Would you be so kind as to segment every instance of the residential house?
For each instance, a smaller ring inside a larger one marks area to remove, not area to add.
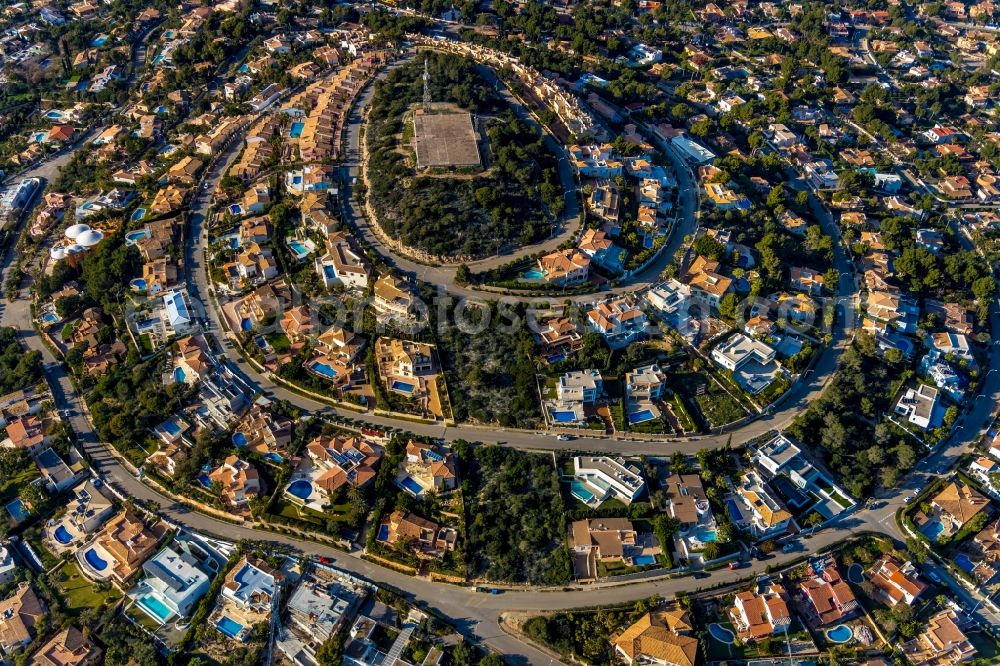
[[[629,463],[624,459],[605,456],[574,456],[573,461],[573,476],[578,485],[573,490],[574,495],[586,504],[596,506],[613,497],[627,506],[637,500],[644,494],[646,486],[640,468],[634,463]]]
[[[926,589],[927,585],[918,579],[916,570],[909,561],[901,565],[891,555],[886,555],[875,564],[869,572],[869,579],[873,585],[877,597],[889,606],[895,606],[901,602],[911,606]]]
[[[561,360],[571,353],[581,348],[583,344],[583,337],[573,319],[568,317],[554,317],[544,322],[538,329],[537,337],[547,357],[551,360]]]
[[[400,463],[395,482],[404,490],[417,498],[429,491],[446,492],[455,489],[458,483],[457,462],[454,454],[436,445],[411,440],[407,443],[405,457]]]
[[[793,290],[807,293],[811,295],[821,295],[824,284],[824,278],[822,274],[806,267],[792,267],[790,271],[790,285]]]
[[[570,543],[574,561],[574,576],[582,580],[591,580],[597,577],[597,562],[616,561],[631,565],[634,557],[640,549],[637,532],[628,518],[596,518],[598,519],[574,521],[571,526]]]
[[[374,287],[374,293],[373,306],[380,321],[391,319],[406,321],[414,321],[417,311],[417,300],[413,295],[405,282],[396,278],[389,273],[376,280]]]
[[[938,408],[939,392],[937,388],[926,384],[922,384],[914,388],[910,387],[901,395],[894,408],[895,413],[906,418],[908,422],[922,429],[926,430],[938,421]]]
[[[627,399],[631,401],[652,401],[661,399],[666,383],[666,375],[655,363],[626,372],[625,379]]]
[[[71,625],[55,635],[32,655],[31,662],[32,666],[99,666],[102,662],[103,651],[88,638],[84,636],[76,626]]]
[[[831,555],[810,562],[808,578],[800,584],[802,606],[806,611],[815,626],[825,626],[852,618],[858,611],[859,605],[848,583],[841,577],[835,561]]]
[[[379,540],[393,546],[400,542],[408,544],[418,555],[440,559],[444,557],[446,553],[453,551],[457,542],[457,531],[453,528],[447,527],[443,528],[433,521],[428,520],[408,511],[396,510],[389,517],[387,521],[383,523],[379,533]]]
[[[945,666],[957,664],[973,659],[977,653],[976,648],[959,627],[959,618],[954,610],[948,609],[939,612],[929,619],[925,631],[900,647],[905,659],[915,666]]]
[[[643,616],[619,634],[611,637],[611,643],[617,656],[627,663],[636,664],[651,664],[657,666],[696,666],[699,641],[690,635],[692,631],[692,624],[685,611],[675,608],[670,608],[649,613]]]
[[[31,643],[36,634],[36,625],[46,616],[46,607],[29,582],[20,582],[12,595],[0,602],[0,653],[6,656],[12,656]]]
[[[146,526],[140,518],[126,510],[109,520],[88,546],[81,547],[77,552],[77,561],[81,566],[81,570],[90,577],[100,580],[112,579],[121,584],[128,580],[139,571],[143,562],[152,555],[165,531],[164,525],[158,523],[152,528]]]
[[[370,270],[363,256],[352,247],[348,235],[342,232],[333,232],[328,235],[326,247],[327,253],[314,260],[315,268],[324,286],[328,288],[338,284],[350,289],[363,290],[367,288],[370,275]]]
[[[770,489],[755,471],[747,471],[741,477],[735,489],[735,496],[741,510],[743,526],[750,530],[751,534],[758,540],[784,533],[793,522],[792,516],[781,501],[775,497]]]
[[[646,334],[647,317],[635,301],[628,297],[617,297],[609,300],[599,302],[595,307],[587,312],[588,321],[592,328],[602,335],[612,349],[622,348]]]
[[[543,280],[547,283],[567,286],[584,282],[588,279],[591,259],[588,255],[578,249],[565,249],[542,256],[538,261],[539,271]]]
[[[961,480],[954,480],[946,485],[931,501],[932,508],[938,510],[940,520],[948,525],[951,533],[957,532],[978,514],[983,511],[988,509],[990,503],[989,499]]]
[[[791,625],[791,618],[784,589],[780,584],[772,583],[760,592],[746,591],[736,595],[733,606],[729,611],[729,615],[740,639],[746,642],[751,643],[774,635],[787,633]]]
[[[684,279],[690,290],[691,300],[712,310],[717,311],[722,297],[731,291],[733,283],[731,279],[719,273],[720,263],[699,255],[690,265]]]
[[[329,496],[335,493],[342,487],[363,488],[375,479],[376,467],[382,455],[382,451],[362,439],[355,437],[347,438],[318,436],[309,443],[306,448],[308,458],[316,472],[313,479],[316,486]]]
[[[222,496],[232,507],[245,507],[250,500],[260,495],[263,489],[261,484],[258,470],[250,463],[241,459],[234,454],[225,459],[223,463],[209,473],[209,479],[213,484],[217,482],[221,485]]]
[[[207,593],[210,585],[210,579],[198,560],[184,550],[178,551],[169,545],[141,565],[145,577],[130,594],[138,608],[151,617],[155,622],[162,623],[178,617],[186,618],[191,615],[200,599]]]
[[[11,448],[24,451],[30,455],[35,456],[48,447],[49,438],[46,434],[44,424],[36,415],[28,415],[11,421],[6,427],[7,437],[0,445],[4,448]]]

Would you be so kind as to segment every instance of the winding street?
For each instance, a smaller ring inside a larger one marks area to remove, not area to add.
[[[335,565],[377,583],[392,585],[413,600],[452,619],[462,633],[507,656],[510,663],[543,665],[554,661],[549,655],[505,632],[498,619],[503,610],[555,610],[621,602],[656,594],[669,598],[679,591],[697,591],[700,583],[715,585],[742,580],[761,572],[765,564],[755,561],[750,569],[714,571],[706,582],[688,578],[648,580],[626,585],[572,587],[560,589],[510,589],[499,595],[478,594],[469,589],[400,574],[362,559],[359,552],[345,553],[326,546],[221,521],[170,500],[136,478],[97,437],[82,401],[59,359],[46,347],[31,324],[30,303],[25,297],[3,302],[0,325],[15,327],[27,348],[41,352],[57,409],[65,410],[79,442],[92,459],[95,469],[111,484],[136,499],[158,502],[165,517],[188,528],[230,540],[247,538],[289,546],[306,555],[329,557]],[[831,344],[824,350],[808,378],[796,384],[788,398],[774,412],[726,435],[661,442],[590,438],[561,443],[548,434],[467,426],[423,425],[370,415],[360,417],[377,426],[402,426],[420,435],[497,442],[523,449],[581,449],[613,453],[666,455],[677,450],[692,452],[700,448],[742,443],[766,431],[784,426],[822,392],[853,332],[853,311],[838,318]],[[971,447],[991,421],[994,406],[1000,398],[1000,344],[990,346],[989,367],[978,394],[961,417],[951,437],[897,487],[866,507],[842,516],[803,543],[812,552],[860,531],[872,531],[901,540],[894,518],[905,497],[915,493],[937,475],[949,469]],[[190,241],[187,247],[188,284],[193,302],[207,322],[208,334],[215,337],[226,360],[272,398],[287,400],[308,412],[338,413],[335,408],[286,390],[245,362],[226,334],[213,303],[204,261],[207,239],[206,218],[212,192],[241,145],[234,140],[206,174],[191,207]],[[697,187],[681,164],[677,171],[682,190],[682,219],[679,229],[695,229]],[[839,296],[851,300],[856,292],[853,276],[838,248]],[[23,175],[51,177],[72,154],[71,150]],[[953,588],[956,597],[972,607],[978,599],[941,571],[938,575]],[[981,621],[1000,626],[1000,617],[985,603],[975,611]],[[15,262],[16,252],[9,249],[3,256],[2,272],[4,279]],[[802,555],[777,553],[767,564],[775,567]],[[995,302],[990,312],[994,330],[1000,330],[1000,310]],[[832,220],[817,212],[826,233],[836,233]],[[434,278],[426,266],[413,267],[419,279]],[[677,233],[671,242],[678,243],[685,233]]]

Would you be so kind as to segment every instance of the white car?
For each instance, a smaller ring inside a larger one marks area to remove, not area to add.
[[[909,504],[913,499],[913,496],[907,495],[909,496],[904,497],[904,500],[903,500],[905,504]]]

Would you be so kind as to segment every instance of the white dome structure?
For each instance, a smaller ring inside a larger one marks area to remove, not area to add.
[[[76,241],[79,236],[90,229],[89,225],[83,224],[75,224],[65,230],[65,236],[70,239]]]
[[[84,252],[85,248],[78,244],[73,245],[66,248],[66,255],[78,254]]]
[[[99,230],[93,229],[87,229],[76,238],[77,244],[85,248],[90,248],[95,246],[103,240],[104,233]]]
[[[61,245],[54,245],[50,250],[50,258],[56,261],[60,261],[64,259],[66,255],[66,249]]]

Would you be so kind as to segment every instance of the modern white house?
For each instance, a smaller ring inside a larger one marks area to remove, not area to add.
[[[691,317],[689,312],[691,295],[690,287],[673,278],[651,288],[645,295],[645,300],[658,319],[685,337],[692,336],[697,333],[698,328],[692,326]]]
[[[603,391],[603,381],[600,371],[595,369],[568,372],[561,376],[557,388],[557,394],[560,401],[567,402],[581,402],[587,404],[595,403]]]
[[[157,622],[162,624],[177,616],[186,617],[190,615],[195,605],[208,590],[210,583],[209,576],[202,570],[199,562],[187,552],[179,552],[168,546],[142,564],[145,577],[129,595],[134,601],[137,607]]]
[[[929,429],[935,420],[935,413],[938,406],[939,392],[937,388],[922,384],[915,388],[907,388],[896,404],[894,410],[899,415],[905,417],[908,422],[922,429]]]
[[[573,459],[574,470],[573,495],[590,506],[598,506],[607,499],[615,498],[627,505],[639,498],[645,489],[645,483],[640,469],[635,464],[627,464],[623,458],[614,458],[602,456],[578,456]]]

